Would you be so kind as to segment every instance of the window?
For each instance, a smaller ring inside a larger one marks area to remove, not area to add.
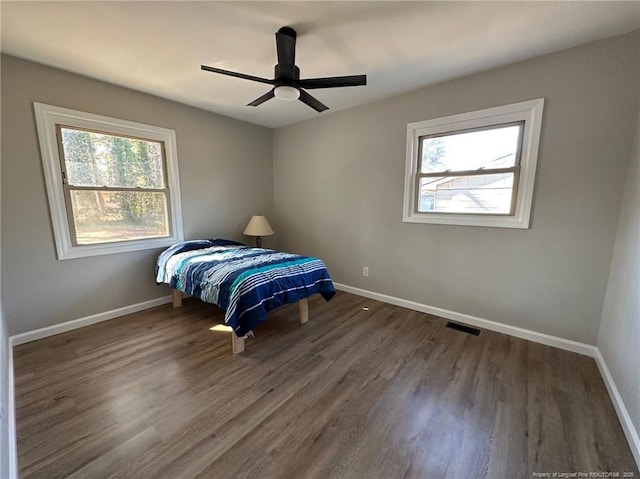
[[[532,200],[543,104],[543,98],[510,105],[408,124],[404,208],[403,221],[407,222],[518,228],[528,228]]]
[[[34,104],[58,258],[65,259],[167,246],[183,239],[175,135],[172,130],[36,103]]]

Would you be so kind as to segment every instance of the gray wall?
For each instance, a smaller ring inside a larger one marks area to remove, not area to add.
[[[164,296],[169,293],[166,287],[155,285],[153,277],[154,261],[160,249],[61,261],[57,261],[32,104],[35,101],[170,128],[176,130],[185,238],[228,237],[243,240],[242,231],[252,214],[265,214],[270,217],[273,211],[272,158],[272,130],[217,115],[137,92],[8,56],[3,56],[1,73],[2,141],[2,202],[2,301],[10,334],[15,334]]]
[[[393,98],[277,129],[274,136],[274,203],[280,248],[323,257],[337,282],[417,302],[591,344],[596,342],[604,299],[626,169],[630,155],[638,109],[639,33],[635,32],[433,86]],[[546,98],[531,227],[526,230],[402,223],[403,183],[407,123],[541,97]],[[370,276],[364,279],[361,267],[370,267]]]
[[[638,343],[640,339],[640,114],[639,112],[634,151],[629,168],[617,232],[609,279],[597,344],[603,356],[628,411],[636,430],[640,432],[640,349]]]

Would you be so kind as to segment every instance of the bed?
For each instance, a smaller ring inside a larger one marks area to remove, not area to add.
[[[307,297],[319,292],[327,302],[335,295],[335,289],[325,264],[319,259],[266,249],[249,247],[233,241],[220,239],[184,241],[171,246],[159,255],[155,266],[156,283],[167,283],[172,289],[174,308],[182,305],[182,293],[196,297],[205,302],[217,305],[225,312],[225,324],[233,329],[232,338],[232,349],[234,354],[244,351],[244,339],[252,335],[253,329],[265,320],[269,312],[284,304],[298,302],[300,323],[308,321],[308,308]]]

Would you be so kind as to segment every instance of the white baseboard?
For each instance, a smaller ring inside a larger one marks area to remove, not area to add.
[[[358,288],[334,282],[336,289],[346,292],[388,303],[467,324],[543,344],[589,356],[595,357],[596,348],[595,346],[537,332],[461,313],[419,303]]]
[[[609,369],[599,348],[597,348],[595,358],[598,367],[610,396],[636,463],[640,470],[640,438],[638,432],[635,428],[627,409],[619,392]]]
[[[10,337],[10,344],[14,346],[37,340],[93,324],[158,306],[172,302],[171,296],[165,296],[101,313],[34,330],[19,334]]]

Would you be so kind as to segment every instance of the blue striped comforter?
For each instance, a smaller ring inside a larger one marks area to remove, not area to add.
[[[225,323],[232,328],[238,336],[243,336],[266,319],[268,312],[284,304],[298,301],[318,292],[328,301],[334,296],[335,290],[324,262],[316,258],[302,256],[265,249],[248,247],[228,240],[195,240],[177,243],[159,255],[156,265],[156,282],[167,283],[172,287],[207,302],[218,305],[225,313]]]

